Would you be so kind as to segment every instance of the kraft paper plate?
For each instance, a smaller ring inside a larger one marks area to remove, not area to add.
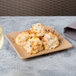
[[[15,44],[13,38],[15,38],[17,34],[18,34],[22,31],[13,32],[6,34],[6,36],[8,40],[15,50],[17,54],[18,54],[21,59],[30,58],[32,57],[41,55],[50,53],[54,52],[59,51],[73,47],[71,46],[73,45],[69,42],[62,36],[57,32],[50,26],[48,26],[48,25],[44,27],[48,30],[52,30],[53,31],[57,34],[59,38],[60,44],[57,48],[50,50],[46,51],[48,50],[42,50],[44,51],[37,53],[39,54],[34,54],[32,55],[28,54],[24,48]]]

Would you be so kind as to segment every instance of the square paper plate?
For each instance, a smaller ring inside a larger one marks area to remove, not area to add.
[[[48,30],[51,30],[55,32],[58,36],[59,38],[60,44],[57,48],[50,50],[46,51],[48,50],[42,50],[44,51],[37,53],[39,54],[35,54],[33,55],[27,54],[26,50],[22,47],[15,44],[13,38],[15,38],[17,34],[18,34],[22,31],[13,32],[6,34],[6,36],[8,40],[15,50],[19,56],[19,57],[23,59],[32,57],[45,54],[54,52],[59,51],[73,47],[72,46],[72,44],[70,43],[63,37],[50,26],[49,27],[48,25],[44,27]]]

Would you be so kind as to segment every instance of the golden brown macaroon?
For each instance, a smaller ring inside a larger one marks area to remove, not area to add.
[[[56,48],[59,44],[59,42],[58,38],[55,34],[48,32],[50,33],[46,33],[44,37],[42,39],[45,49],[47,49],[47,50]]]
[[[15,41],[16,44],[21,46],[25,45],[26,42],[29,37],[29,33],[26,31],[24,31],[22,32],[16,36]]]
[[[32,33],[33,32],[35,35],[36,36],[44,36],[45,32],[45,28],[44,27],[41,23],[36,23],[35,25],[34,23],[30,29]]]
[[[28,52],[27,53],[31,54],[35,54],[39,52],[40,50],[41,52],[43,48],[42,45],[42,41],[39,40],[41,39],[34,37],[30,39],[26,42],[26,45],[24,45],[24,49]]]

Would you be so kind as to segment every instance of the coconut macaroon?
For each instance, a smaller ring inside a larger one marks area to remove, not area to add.
[[[25,32],[22,32],[16,36],[15,41],[16,44],[21,46],[25,45],[26,42],[29,37],[29,33],[27,31],[23,31]]]
[[[31,54],[35,54],[42,50],[43,49],[42,45],[43,47],[42,43],[43,42],[39,40],[41,39],[34,37],[30,39],[26,42],[26,45],[24,45],[24,49],[28,52],[27,53]]]
[[[48,50],[56,48],[59,44],[59,42],[58,37],[54,34],[55,33],[51,31],[53,30],[49,30],[46,28],[40,23],[35,23],[37,24],[33,24],[31,28],[27,30],[22,32],[16,36],[15,41],[16,44],[19,45],[24,48],[27,53],[32,54],[36,54],[41,51],[44,50]]]
[[[44,26],[40,23],[37,23],[33,25],[32,26],[30,29],[32,33],[33,32],[36,36],[44,36],[45,32],[45,30]]]
[[[45,35],[42,39],[44,46],[45,49],[47,50],[56,48],[59,44],[59,41],[57,36],[56,35],[49,32],[50,33],[45,33]]]

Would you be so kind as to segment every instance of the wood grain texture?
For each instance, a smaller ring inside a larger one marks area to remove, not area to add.
[[[46,51],[48,50],[42,50],[44,51],[37,53],[39,54],[32,54],[34,55],[27,54],[26,50],[22,47],[19,46],[15,44],[13,39],[11,38],[15,38],[17,34],[18,35],[21,31],[13,32],[6,34],[6,36],[8,40],[15,50],[21,59],[30,58],[32,57],[41,55],[54,52],[59,51],[73,47],[72,46],[72,44],[70,43],[63,37],[57,32],[55,30],[56,29],[54,29],[51,27],[47,25],[46,27],[45,25],[45,28],[53,31],[55,31],[56,35],[57,34],[59,37],[60,44],[57,48],[53,49]]]

